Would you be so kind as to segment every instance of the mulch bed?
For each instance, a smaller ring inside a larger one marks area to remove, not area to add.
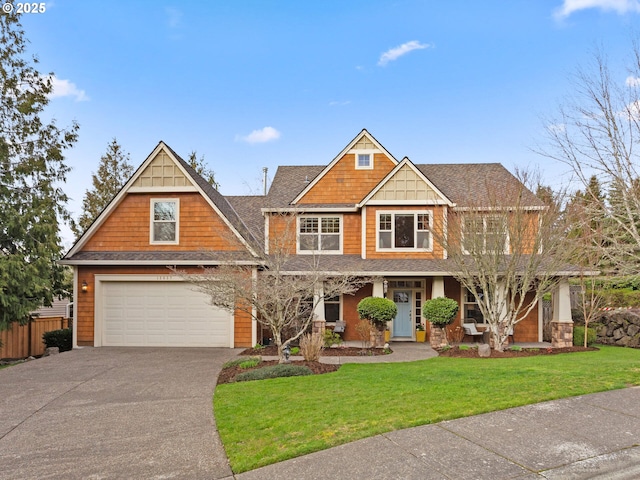
[[[519,351],[510,350],[508,349],[503,352],[496,351],[492,349],[490,358],[507,358],[524,357],[544,355],[554,355],[564,353],[569,353],[589,351],[595,351],[599,349],[591,347],[575,347],[555,348],[524,348]],[[478,348],[470,348],[466,350],[461,350],[458,346],[454,346],[447,350],[438,350],[439,356],[444,357],[469,358],[480,358],[478,352]]]
[[[332,348],[326,348],[322,351],[321,356],[372,356],[385,355],[389,354],[392,350],[388,350],[389,353],[385,353],[383,348],[368,348],[364,349],[356,347],[334,347]],[[240,355],[261,356],[277,356],[277,346],[272,345],[259,348],[249,348],[241,352]],[[300,353],[297,354],[299,357]]]
[[[255,369],[278,364],[277,359],[272,361],[261,361],[258,366],[252,368],[244,369],[239,366],[235,366],[223,369],[219,375],[217,383],[218,385],[233,382],[236,375]],[[295,365],[300,365],[308,367],[315,374],[323,374],[337,371],[340,367],[340,365],[330,364],[325,364],[318,362],[295,361],[291,361],[290,364]]]

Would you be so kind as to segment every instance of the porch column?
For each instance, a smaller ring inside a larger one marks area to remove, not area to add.
[[[78,294],[80,287],[78,277],[78,266],[73,266],[73,286],[74,284],[73,293],[73,318],[71,319],[72,323],[72,348],[75,349],[79,348],[78,345],[78,312],[79,308],[78,299]]]
[[[433,277],[432,283],[432,287],[431,298],[445,297],[444,282],[444,278],[441,276]]]
[[[374,280],[373,287],[372,296],[375,297],[379,297],[381,298],[385,296],[384,291],[384,279]]]
[[[552,347],[557,348],[569,347],[573,346],[573,323],[571,313],[570,286],[567,278],[561,280],[553,292],[553,315],[551,324],[552,330]]]
[[[323,285],[321,284],[315,287],[314,298],[314,302],[315,306],[313,318],[312,323],[312,334],[318,334],[323,335],[326,327],[325,311],[324,304],[324,292]]]

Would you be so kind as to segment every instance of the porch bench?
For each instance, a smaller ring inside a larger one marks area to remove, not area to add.
[[[463,323],[463,328],[465,332],[465,335],[468,335],[473,337],[474,343],[478,337],[481,342],[484,343],[484,332],[480,331],[477,330],[476,325],[475,323]]]
[[[343,334],[344,334],[346,325],[344,321],[336,321],[333,330],[334,333]]]

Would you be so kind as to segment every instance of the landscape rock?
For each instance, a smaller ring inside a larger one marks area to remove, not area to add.
[[[491,350],[490,345],[486,344],[482,344],[478,346],[478,353],[479,357],[486,358],[490,357],[491,355]]]
[[[44,352],[43,356],[55,355],[60,353],[59,351],[59,347],[49,347],[45,349],[45,354]]]

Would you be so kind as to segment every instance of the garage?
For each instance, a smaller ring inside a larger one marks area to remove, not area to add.
[[[210,305],[205,295],[192,289],[192,284],[176,281],[102,281],[101,286],[101,326],[96,325],[96,333],[101,332],[101,345],[106,346],[156,346],[179,347],[233,347],[233,340],[231,336],[233,317],[230,312]]]

